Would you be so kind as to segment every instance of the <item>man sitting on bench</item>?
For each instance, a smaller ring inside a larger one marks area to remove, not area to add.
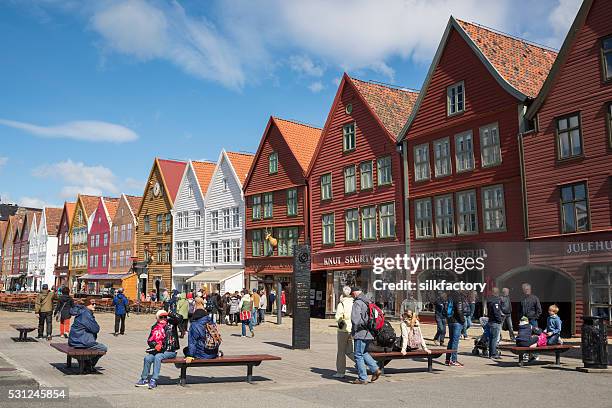
[[[195,304],[195,309],[192,317],[188,335],[188,346],[183,351],[186,357],[185,362],[190,363],[195,359],[213,359],[223,354],[219,349],[222,339],[217,327],[210,313],[213,311],[204,309],[204,301],[201,297],[197,297],[194,302]]]
[[[94,316],[95,306],[96,306],[95,299],[87,299],[84,305],[75,305],[70,310],[71,316],[76,316],[68,337],[68,345],[75,348],[97,350],[106,352],[107,348],[105,345],[96,341],[100,328]],[[96,373],[95,367],[101,356],[92,356],[87,362],[85,360],[84,373]]]

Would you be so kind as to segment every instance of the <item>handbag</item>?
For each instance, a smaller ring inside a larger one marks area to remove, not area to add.
[[[408,338],[408,348],[412,350],[415,350],[420,348],[421,347],[422,339],[420,330],[416,327],[414,327],[408,330],[411,330],[411,334]]]
[[[249,321],[251,318],[251,311],[247,310],[245,310],[240,312],[240,317],[241,321]]]
[[[543,347],[547,345],[547,338],[546,333],[543,332],[539,334],[537,344],[538,347]]]

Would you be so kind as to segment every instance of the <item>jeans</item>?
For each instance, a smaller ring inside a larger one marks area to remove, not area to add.
[[[100,343],[96,343],[95,345],[88,348],[88,349],[93,350],[97,350],[106,352],[108,350],[106,346],[104,344]],[[90,360],[89,359],[92,368],[95,367],[99,360],[102,356],[94,356],[96,357],[91,357]]]
[[[455,323],[449,323],[449,341],[447,346],[447,350],[457,350],[459,345],[459,339],[463,328],[463,324],[457,322]],[[457,362],[457,352],[455,351],[448,355],[447,353],[447,362]]]
[[[495,323],[489,322],[490,335],[489,342],[489,357],[497,357],[497,347],[499,339],[501,332],[501,323]]]
[[[506,324],[511,340],[514,340],[515,336],[514,334],[513,327],[512,319],[511,315],[505,315],[504,320]]]
[[[265,322],[265,308],[259,308],[258,310],[259,314],[258,319],[259,317],[259,322],[261,323]]]
[[[258,316],[259,312],[258,311],[259,309],[255,307],[254,306],[252,314],[251,319],[253,325],[257,325],[258,323]]]
[[[146,354],[144,358],[143,370],[141,374],[141,380],[147,380],[152,364],[153,366],[153,371],[151,379],[156,380],[159,378],[160,371],[162,360],[167,359],[175,358],[177,353],[175,352],[166,351],[166,352],[154,354]]]
[[[354,351],[355,365],[358,372],[358,378],[362,381],[367,381],[367,369],[369,368],[372,373],[376,372],[379,368],[376,362],[367,351],[368,346],[372,340],[366,340],[354,339]]]
[[[240,323],[242,323],[242,336],[246,336],[246,326],[248,325],[250,332],[253,333],[253,323],[252,319],[248,319],[250,320],[244,320]]]
[[[47,337],[51,337],[52,333],[52,312],[39,312],[38,335],[39,337],[43,337],[44,326],[46,321],[46,333]]]
[[[125,332],[125,322],[126,314],[121,314],[123,315],[115,315],[115,320],[114,333],[119,333],[124,334]]]
[[[336,368],[337,374],[345,374],[346,368],[346,359],[347,357],[353,361],[355,361],[354,353],[353,348],[353,341],[350,333],[343,331],[337,331],[337,355]]]
[[[467,332],[470,327],[471,327],[472,323],[472,319],[474,315],[475,311],[475,303],[471,303],[469,304],[470,310],[469,314],[465,316],[465,322],[463,326],[462,335],[467,338]]]
[[[436,333],[434,337],[434,341],[439,340],[437,341],[443,342],[446,335],[446,321],[443,317],[436,316],[435,318],[437,326],[437,329]]]
[[[559,334],[553,334],[553,335],[547,338],[547,345],[554,345],[559,344]]]

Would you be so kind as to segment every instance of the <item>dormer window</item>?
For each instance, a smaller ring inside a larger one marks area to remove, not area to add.
[[[278,171],[278,156],[277,152],[272,152],[269,156],[269,174],[276,174]]]
[[[461,113],[465,110],[465,96],[464,81],[455,84],[447,88],[447,115],[450,116]]]

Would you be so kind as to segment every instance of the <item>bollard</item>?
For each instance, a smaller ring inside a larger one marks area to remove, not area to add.
[[[606,369],[608,365],[607,334],[606,326],[602,317],[592,316],[584,316],[581,336],[582,348],[582,360],[585,368]]]

